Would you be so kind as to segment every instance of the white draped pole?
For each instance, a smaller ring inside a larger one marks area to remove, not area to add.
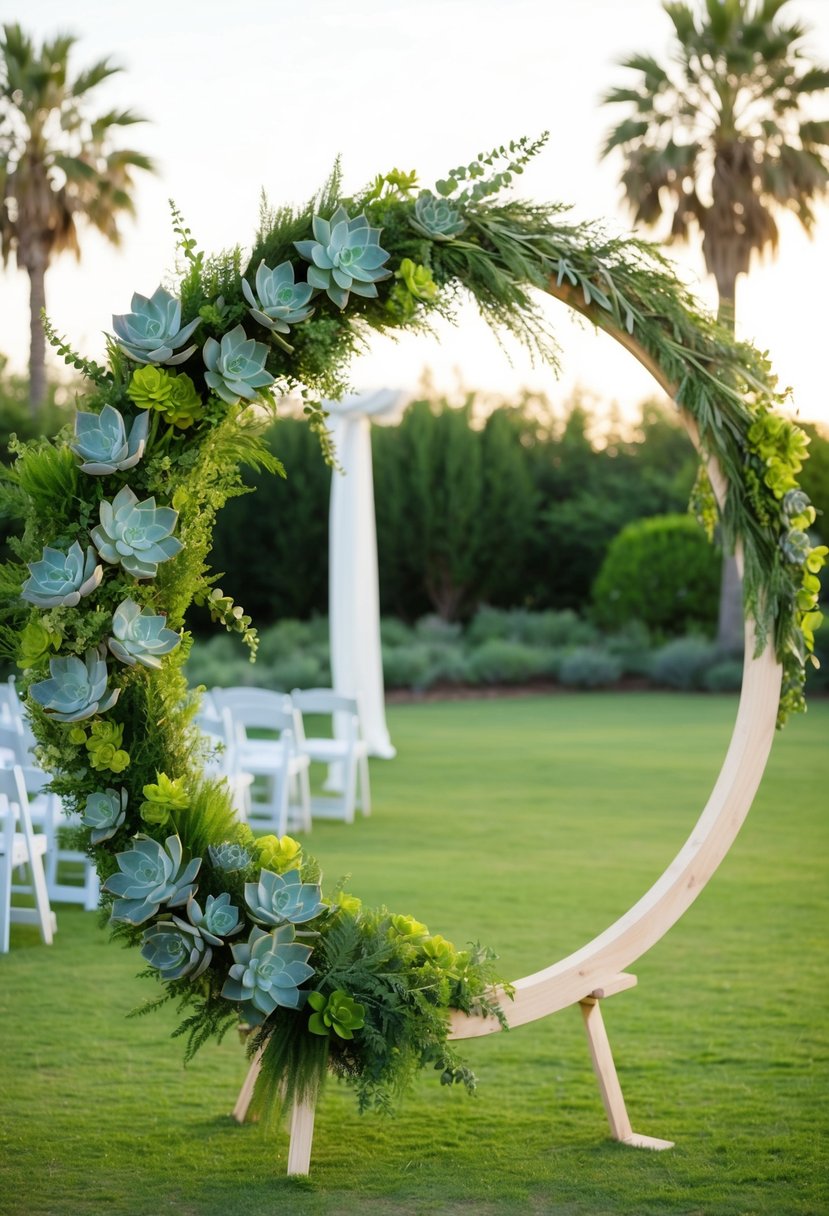
[[[375,392],[344,397],[341,401],[324,403],[340,469],[332,473],[330,508],[329,557],[329,620],[332,678],[335,691],[358,699],[362,729],[371,755],[391,759],[396,753],[386,726],[380,631],[379,590],[370,428],[372,418],[389,422],[399,419],[409,396],[400,390],[381,389]],[[329,784],[336,783],[336,774],[330,774]]]

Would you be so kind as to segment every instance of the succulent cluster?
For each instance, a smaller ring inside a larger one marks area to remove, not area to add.
[[[133,294],[130,313],[113,316],[113,327],[118,347],[137,363],[174,365],[184,363],[195,351],[195,345],[179,350],[193,334],[200,323],[200,317],[181,327],[181,303],[160,286],[149,298],[137,293]]]
[[[75,441],[70,447],[82,461],[80,471],[97,476],[108,475],[118,471],[125,471],[135,466],[143,455],[148,435],[149,416],[146,411],[140,412],[132,422],[128,434],[126,422],[119,411],[107,403],[98,415],[77,411],[75,421]]]
[[[112,501],[102,501],[99,508],[100,524],[92,529],[91,536],[101,558],[108,563],[121,566],[128,573],[139,579],[155,578],[159,564],[175,556],[182,548],[181,542],[172,535],[179,515],[170,507],[157,507],[153,496],[141,503],[129,486],[124,486]]]
[[[31,685],[29,694],[55,722],[78,722],[107,711],[114,705],[120,693],[120,689],[108,689],[108,676],[106,664],[97,649],[89,649],[84,659],[74,656],[53,658],[49,660],[50,678]]]
[[[85,596],[94,591],[100,583],[103,575],[103,567],[98,563],[96,551],[90,547],[84,552],[76,540],[65,553],[46,545],[40,560],[29,564],[30,577],[24,582],[21,593],[22,598],[44,609],[63,605],[73,607]]]
[[[312,287],[324,291],[336,306],[343,310],[348,302],[350,292],[366,298],[377,298],[376,283],[391,277],[391,271],[383,267],[391,255],[379,246],[380,229],[372,228],[364,214],[351,219],[343,206],[339,206],[329,220],[317,215],[313,217],[312,227],[315,240],[294,242],[296,249],[310,264],[307,274],[308,282]]]

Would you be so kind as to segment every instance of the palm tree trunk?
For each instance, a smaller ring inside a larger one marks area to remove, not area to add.
[[[46,260],[36,254],[27,261],[27,268],[30,280],[30,314],[29,401],[32,417],[36,419],[46,399],[45,339],[41,313],[45,307],[45,278]]]
[[[742,584],[735,557],[724,548],[723,555],[716,640],[718,648],[726,654],[742,650],[744,637],[744,618]],[[735,325],[736,275],[717,275],[718,295],[717,320],[734,335]]]

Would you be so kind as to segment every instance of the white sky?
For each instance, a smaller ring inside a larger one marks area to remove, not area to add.
[[[202,248],[210,252],[252,238],[262,186],[274,203],[303,201],[314,192],[341,153],[347,193],[389,168],[416,169],[424,185],[493,146],[550,129],[551,141],[519,182],[522,195],[572,203],[577,218],[605,218],[628,227],[617,184],[619,162],[598,162],[598,150],[615,111],[598,107],[600,93],[626,76],[614,63],[631,51],[649,50],[664,58],[670,27],[658,0],[248,0],[244,5],[218,0],[146,0],[139,5],[110,0],[35,0],[23,5],[0,0],[0,21],[19,20],[35,38],[68,30],[78,36],[75,69],[108,54],[126,70],[100,92],[99,103],[136,109],[152,122],[127,129],[128,142],[158,160],[159,177],[140,176],[137,222],[124,221],[124,247],[115,251],[92,232],[85,236],[83,263],[62,257],[47,276],[47,306],[54,324],[85,354],[99,358],[112,313],[126,311],[134,289],[148,295],[172,267],[174,248],[166,199],[173,196]],[[563,349],[563,374],[558,385],[548,369],[532,369],[520,350],[512,352],[512,366],[471,308],[459,328],[430,339],[381,340],[354,368],[354,387],[414,387],[426,365],[441,389],[462,383],[489,392],[510,393],[527,384],[559,399],[578,385],[627,409],[653,390],[652,381],[613,343],[579,327],[559,304],[548,302]],[[829,214],[826,208],[811,243],[792,221],[783,223],[778,263],[758,266],[738,294],[739,333],[770,353],[781,381],[794,388],[794,404],[802,419],[829,421],[829,390],[824,369],[829,330],[823,289],[829,262]],[[0,276],[0,349],[21,369],[28,350],[28,286],[11,264]],[[829,63],[829,0],[791,0],[789,13],[813,27],[808,47],[819,62]],[[676,251],[690,283],[713,306],[712,286],[698,281],[699,256]]]

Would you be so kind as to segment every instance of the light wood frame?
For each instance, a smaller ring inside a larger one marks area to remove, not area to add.
[[[746,620],[742,687],[736,720],[726,757],[710,798],[682,848],[651,888],[619,919],[583,947],[554,964],[515,982],[513,1000],[498,993],[509,1027],[516,1027],[576,1005],[581,1008],[594,1068],[613,1138],[630,1146],[657,1149],[671,1148],[672,1142],[632,1133],[600,1009],[601,1000],[637,983],[625,970],[661,939],[691,905],[724,859],[747,815],[765,769],[774,736],[783,673],[771,643],[757,656],[754,621]],[[572,288],[549,281],[548,293],[586,316],[632,353],[674,401],[677,390],[656,362],[633,336],[615,326],[608,315],[583,304]],[[308,1174],[315,1118],[313,1104],[302,1104],[292,1111],[288,1174]],[[682,420],[705,465],[721,511],[728,485],[717,460],[702,450],[695,420],[678,405]],[[453,1013],[449,1037],[456,1040],[484,1036],[501,1030],[499,1021]],[[233,1113],[238,1122],[244,1120],[260,1065],[255,1057]],[[736,557],[742,571],[742,554],[738,546]]]

